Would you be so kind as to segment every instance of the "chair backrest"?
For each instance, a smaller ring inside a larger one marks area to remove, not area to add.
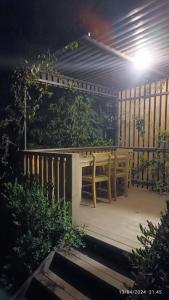
[[[93,153],[93,163],[92,161],[93,166],[92,170],[94,178],[95,177],[97,172],[97,176],[98,175],[102,173],[106,174],[109,176],[110,176],[111,168],[111,153],[106,152],[104,153]]]
[[[115,169],[117,169],[117,168],[122,170],[128,168],[129,168],[129,159],[130,155],[128,150],[126,149],[117,149],[114,153],[113,158],[113,162],[112,164]]]
[[[111,153],[107,152],[103,153],[93,153],[93,164],[96,166],[106,166],[110,164],[111,160]]]

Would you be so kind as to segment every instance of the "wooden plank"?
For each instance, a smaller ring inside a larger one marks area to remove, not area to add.
[[[145,99],[145,129],[146,127],[145,134],[145,139],[144,139],[145,141],[144,146],[147,147],[148,147],[149,142],[148,139],[149,136],[148,135],[149,131],[148,133],[149,123],[149,99],[147,96]]]
[[[79,211],[81,199],[82,185],[82,169],[80,165],[80,157],[78,153],[74,153],[72,156],[72,175],[71,173],[72,181],[72,219],[72,223],[74,224],[78,224],[79,216]]]
[[[167,130],[167,120],[169,119],[168,116],[168,94],[166,94],[165,98],[166,96],[165,105],[165,130]],[[169,81],[167,78],[166,80],[166,92],[168,92],[169,86]]]
[[[138,90],[138,86],[136,89],[136,93],[135,108],[135,120],[139,118],[139,105]],[[136,130],[136,121],[135,124],[135,147],[139,147],[138,143],[139,139],[139,133],[137,128]]]
[[[160,118],[160,96],[157,96],[156,99],[156,119],[155,124],[156,130],[156,134],[155,139],[156,137],[156,142],[155,146],[157,147],[159,146],[158,143],[159,132]],[[159,88],[160,82],[158,81],[156,85],[156,89],[157,91],[160,87]]]
[[[142,85],[141,90],[141,96],[143,96],[142,100],[143,102],[143,112],[142,117],[144,121],[144,126],[145,124],[145,85]],[[144,131],[143,140],[143,148],[145,145],[145,133]]]
[[[133,143],[134,129],[134,122],[135,124],[134,117],[134,100],[131,100],[131,113],[130,128],[130,147],[133,147]]]
[[[41,273],[36,275],[36,279],[40,281],[40,282],[54,293],[54,295],[58,296],[60,299],[65,300],[72,300],[76,299],[83,300],[88,300],[90,299],[75,288],[61,278],[49,270],[47,271],[49,272]]]
[[[134,222],[130,224],[128,223],[126,226],[126,220],[124,223],[124,227],[123,234],[117,233],[115,231],[114,227],[111,233],[110,228],[108,228],[105,230],[100,227],[97,225],[90,224],[90,220],[86,220],[85,225],[87,225],[87,228],[86,233],[90,235],[94,234],[96,236],[97,234],[97,238],[101,240],[104,238],[106,238],[110,241],[108,243],[113,245],[128,252],[131,252],[131,250],[141,246],[140,243],[137,241],[136,236],[136,228],[133,228],[137,225]],[[138,231],[137,233],[139,233],[139,227],[138,229],[137,227]]]
[[[126,129],[126,134],[125,132],[126,140],[126,146],[129,147],[130,143],[130,101],[126,101],[125,99],[126,107],[125,106],[126,113],[125,117]],[[129,97],[130,93],[130,91],[128,88],[126,91],[126,98]]]
[[[138,117],[140,121],[140,116],[141,118],[140,113],[140,109],[141,97],[140,99],[141,95],[141,86],[139,86],[138,89]],[[141,135],[140,131],[138,131],[138,147],[140,147],[140,141]]]
[[[129,100],[129,124],[128,122],[129,126],[129,144],[128,144],[130,148],[131,144],[131,139],[132,141],[131,136],[131,100]],[[130,98],[131,96],[131,90],[130,88],[129,92]]]
[[[134,142],[135,130],[135,100],[132,100],[131,103],[131,119],[132,117],[131,122],[131,127],[130,131],[131,137],[130,136],[131,146],[134,146]],[[131,90],[131,97],[135,95],[135,90],[133,87]]]
[[[151,108],[151,98],[149,95],[148,101],[148,144],[147,144],[149,148],[150,146],[150,129],[151,131],[150,126],[150,122]],[[152,85],[148,84],[148,92],[150,95],[151,90],[151,86]]]
[[[149,143],[150,147],[153,147],[153,134],[154,118],[154,97],[150,97],[151,105],[150,120],[150,128]],[[152,84],[151,87],[152,89]],[[146,131],[146,128],[145,129]]]
[[[106,237],[106,236],[92,230],[90,230],[88,229],[90,228],[86,229],[86,233],[90,236],[95,238],[101,241],[116,247],[125,251],[129,253],[133,252],[131,251],[137,247],[135,246],[134,248],[128,245],[124,244],[120,241],[118,241],[114,240],[109,237]]]
[[[166,115],[166,95],[162,95],[161,98],[161,132],[164,132],[165,131],[166,123],[165,117]],[[162,82],[162,91],[166,91],[166,80]]]
[[[126,126],[125,121],[125,91],[122,91],[122,100],[123,98],[122,103],[122,110],[121,123],[122,121],[121,128],[122,128],[121,133],[121,145],[124,146],[125,146],[125,124]]]
[[[156,112],[157,100],[155,95],[154,100],[154,113],[153,128],[153,147],[157,146],[156,145]],[[154,83],[154,86],[152,83],[151,89],[154,89],[156,92],[156,83]]]
[[[144,120],[144,99],[140,99],[140,119],[143,120]],[[139,145],[140,147],[144,147],[144,134],[139,134]]]
[[[83,254],[76,250],[72,249],[69,255],[58,251],[58,253],[64,257],[77,265],[81,267],[85,270],[89,272],[93,275],[99,278],[104,281],[108,284],[118,289],[119,290],[125,289],[125,290],[133,286],[133,281],[125,276],[114,271],[106,266]]]
[[[161,126],[162,120],[161,119],[162,115],[161,117],[162,107],[162,95],[160,95],[159,98],[159,134],[158,138],[159,138],[161,131]],[[160,82],[160,94],[162,91],[162,79]],[[158,142],[158,146],[160,146],[160,142]]]
[[[128,138],[126,135],[127,135],[127,101],[125,100],[127,97],[127,90],[125,90],[124,93],[124,108],[123,106],[124,112],[123,111],[124,115],[124,146],[127,146],[127,142]]]
[[[122,128],[121,124],[122,126],[122,102],[121,100],[122,94],[121,90],[119,93],[119,97],[120,101],[118,101],[118,107],[119,105],[118,114],[118,130],[119,128],[118,133],[118,145],[121,145],[121,140]]]
[[[53,282],[46,276],[42,274],[38,274],[35,276],[36,280],[37,280],[45,287],[52,292],[52,294],[56,296],[58,298],[64,300],[72,300],[77,299],[73,297],[65,292],[64,289],[59,286],[58,286],[57,282]]]

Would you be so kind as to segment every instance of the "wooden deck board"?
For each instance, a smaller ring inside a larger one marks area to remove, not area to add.
[[[105,240],[111,244],[123,249],[129,252],[133,249],[138,247],[141,245],[137,239],[137,235],[140,235],[140,231],[139,224],[146,226],[148,220],[156,224],[160,221],[161,212],[165,210],[166,206],[167,195],[162,195],[146,190],[139,188],[130,188],[128,197],[121,196],[117,198],[117,201],[114,201],[110,204],[105,202],[97,201],[97,207],[95,208],[92,207],[92,203],[89,199],[84,205],[80,205],[78,213],[78,224],[83,224],[87,225],[87,233],[92,236],[100,239]]]

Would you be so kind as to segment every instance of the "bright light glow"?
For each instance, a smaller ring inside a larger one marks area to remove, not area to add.
[[[148,50],[149,49],[140,49],[136,54],[134,58],[133,57],[133,62],[135,66],[136,69],[143,70],[147,69],[151,67],[153,61],[152,56]]]

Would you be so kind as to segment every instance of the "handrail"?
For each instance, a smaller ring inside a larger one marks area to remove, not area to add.
[[[81,147],[73,148],[75,147],[69,148],[51,148],[37,149],[21,150],[22,152],[27,153],[36,153],[40,154],[49,153],[53,155],[54,154],[66,154],[64,153],[70,154],[76,152],[80,152],[98,150],[112,150],[120,148],[121,149],[127,149],[137,151],[143,151],[152,152],[154,151],[165,152],[169,151],[169,148],[151,147],[138,147],[112,146],[96,146],[94,147]]]

